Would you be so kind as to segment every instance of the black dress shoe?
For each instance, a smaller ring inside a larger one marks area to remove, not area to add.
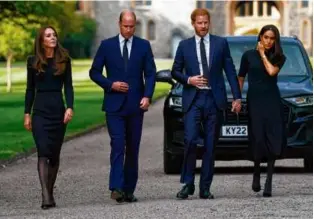
[[[184,185],[182,189],[178,192],[176,197],[179,199],[184,199],[188,198],[189,195],[193,195],[195,190],[195,185],[193,184],[187,184],[185,185]]]
[[[203,199],[214,199],[214,197],[212,193],[210,193],[209,189],[201,189],[199,195],[200,198]]]
[[[258,175],[253,175],[252,190],[255,192],[259,192],[261,189],[260,180],[260,176]]]
[[[139,200],[131,193],[126,193],[124,199],[124,201],[132,203],[130,202],[136,202]]]
[[[124,200],[124,193],[120,190],[113,190],[111,193],[111,199],[113,199],[117,201],[119,203],[123,202]]]

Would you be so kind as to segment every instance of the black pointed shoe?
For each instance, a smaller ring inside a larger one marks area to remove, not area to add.
[[[188,184],[184,185],[182,189],[177,193],[176,197],[179,199],[187,199],[189,195],[193,195],[195,190],[195,185],[193,184]]]
[[[260,180],[260,176],[258,175],[253,175],[252,190],[255,192],[259,192],[261,189]]]
[[[266,179],[265,185],[263,193],[263,197],[272,197],[272,180],[270,179]]]
[[[208,190],[210,189],[201,189],[199,193],[199,197],[202,199],[214,199],[214,195]]]
[[[124,193],[120,190],[113,190],[111,193],[111,199],[115,200],[119,203],[123,202],[124,200]]]
[[[133,195],[135,194],[130,193],[126,193],[124,199],[124,201],[131,203],[133,202],[137,202],[139,200]]]

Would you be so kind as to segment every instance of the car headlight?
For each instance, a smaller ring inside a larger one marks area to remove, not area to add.
[[[169,100],[169,106],[172,107],[182,107],[182,97],[171,97]]]
[[[302,97],[298,97],[286,98],[284,99],[291,103],[297,106],[309,106],[313,105],[313,96],[300,96]]]

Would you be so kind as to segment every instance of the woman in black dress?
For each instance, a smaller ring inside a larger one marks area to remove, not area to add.
[[[27,64],[27,85],[25,97],[25,105],[24,126],[27,130],[32,131],[33,137],[37,148],[38,158],[38,171],[42,192],[42,209],[47,209],[56,206],[53,194],[53,190],[59,167],[60,152],[64,137],[67,123],[72,119],[73,113],[73,99],[74,99],[70,58],[65,49],[59,44],[56,30],[53,27],[49,26],[40,29],[35,41],[35,56],[28,57]],[[67,109],[65,108],[62,93],[63,86],[64,90]]]
[[[277,84],[277,76],[286,59],[283,53],[280,43],[280,35],[278,29],[273,25],[266,25],[261,30],[258,36],[258,44],[256,48],[245,52],[242,57],[238,77],[241,90],[242,90],[245,77],[247,74],[249,87],[247,95],[248,110],[249,116],[249,147],[254,163],[254,170],[252,188],[255,192],[261,191],[260,180],[260,163],[267,160],[267,176],[263,193],[263,197],[270,197],[272,192],[272,177],[274,169],[275,160],[281,155],[286,144],[286,137],[283,111],[280,94]]]

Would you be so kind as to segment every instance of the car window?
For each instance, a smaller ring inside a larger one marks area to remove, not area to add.
[[[300,48],[298,44],[290,43],[286,43],[284,42],[282,43],[283,51],[286,57],[286,61],[281,70],[280,75],[283,76],[294,76],[307,75],[307,71],[304,58],[301,52]],[[229,45],[232,58],[236,68],[237,73],[238,73],[242,56],[244,52],[248,50],[253,49],[257,46],[255,42],[229,42]]]

